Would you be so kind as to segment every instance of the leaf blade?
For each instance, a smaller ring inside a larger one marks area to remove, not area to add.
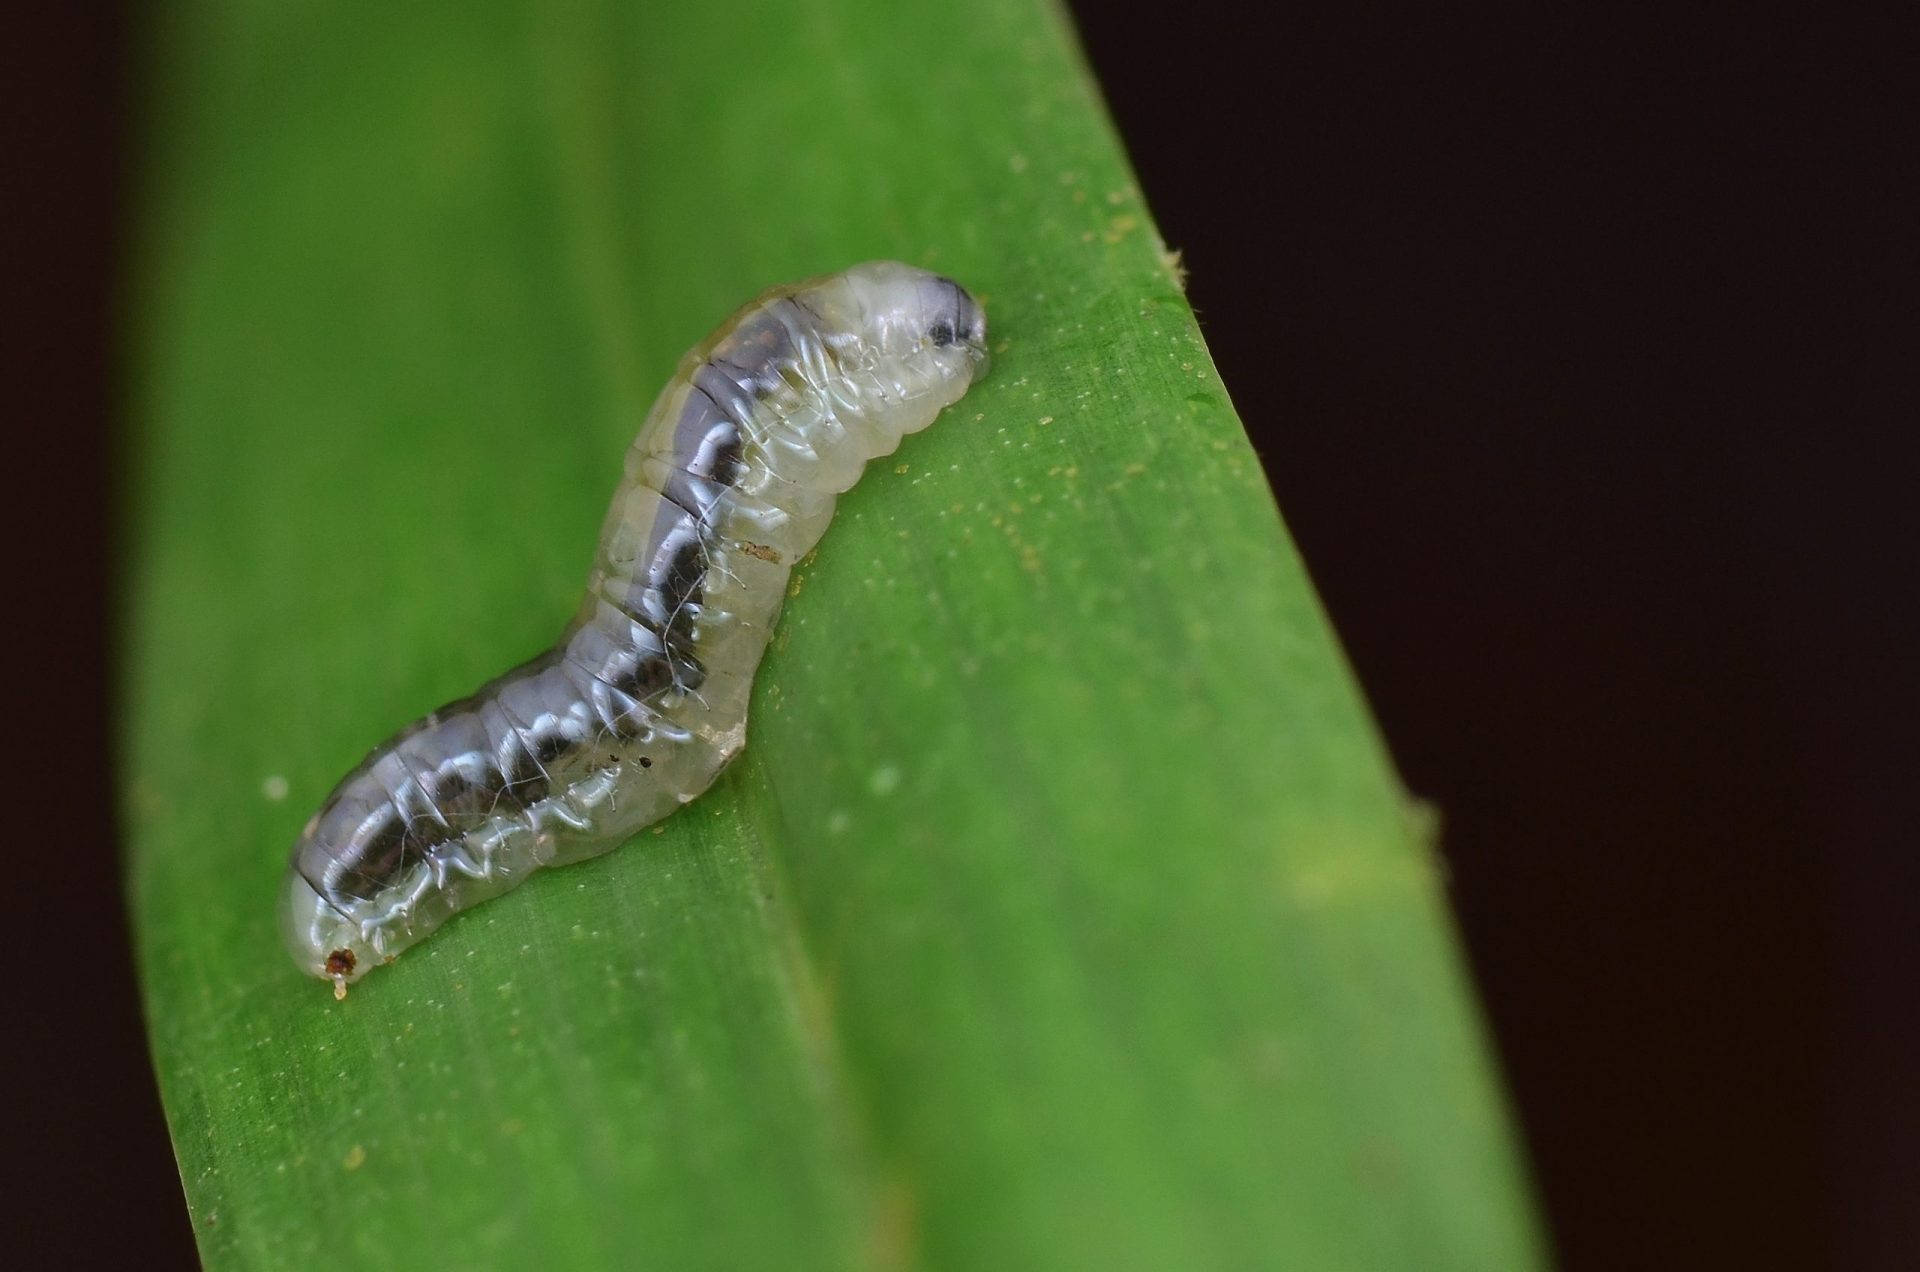
[[[1400,796],[1058,13],[1015,1],[932,12],[850,2],[753,8],[744,45],[716,13],[363,7],[319,19],[244,4],[182,34],[181,93],[155,201],[127,749],[134,894],[157,1060],[202,1249],[215,1265],[435,1254],[460,1263],[607,1265],[644,1250],[663,1266],[1167,1266],[1524,1265],[1534,1241],[1428,862],[1404,830]],[[747,758],[703,801],[606,859],[551,874],[464,918],[334,1007],[282,965],[271,935],[272,884],[304,812],[368,741],[539,647],[567,612],[620,450],[676,354],[760,286],[879,255],[947,269],[988,299],[998,367],[948,418],[867,475],[805,567],[759,684]]]

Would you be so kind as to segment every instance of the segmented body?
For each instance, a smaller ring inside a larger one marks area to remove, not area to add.
[[[641,427],[611,505],[580,610],[552,649],[409,727],[367,757],[331,794],[296,842],[282,902],[283,930],[296,963],[340,988],[420,939],[453,914],[509,889],[538,869],[599,855],[704,791],[743,746],[749,691],[784,596],[791,564],[818,542],[842,493],[872,458],[887,454],[959,397],[986,368],[984,317],[954,282],[897,263],[880,262],[765,293],[688,354]]]

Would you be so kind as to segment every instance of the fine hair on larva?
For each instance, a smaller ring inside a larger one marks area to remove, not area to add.
[[[344,995],[346,985],[421,940],[451,916],[510,889],[543,867],[573,863],[604,853],[703,793],[743,747],[751,685],[785,595],[791,566],[821,539],[836,503],[871,459],[886,455],[958,400],[988,368],[984,314],[953,280],[895,262],[875,262],[763,293],[688,353],[652,407],[626,457],[578,612],[551,649],[397,733],[345,777],[302,830],[293,850],[281,901],[282,928],[294,962]]]

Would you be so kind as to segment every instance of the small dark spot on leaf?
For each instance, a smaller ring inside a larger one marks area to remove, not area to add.
[[[651,768],[653,762],[649,757],[641,756],[638,762],[643,769],[647,768]]]

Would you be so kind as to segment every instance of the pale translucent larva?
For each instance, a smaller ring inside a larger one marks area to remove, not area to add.
[[[611,504],[581,610],[552,649],[402,731],[348,774],[305,827],[294,849],[280,908],[288,948],[303,971],[344,986],[424,937],[450,916],[513,887],[541,867],[571,863],[603,853],[705,791],[743,746],[750,687],[783,600],[791,564],[817,543],[843,493],[872,458],[888,454],[962,396],[988,365],[983,314],[955,282],[896,262],[878,262],[764,293],[688,353],[642,425]]]

